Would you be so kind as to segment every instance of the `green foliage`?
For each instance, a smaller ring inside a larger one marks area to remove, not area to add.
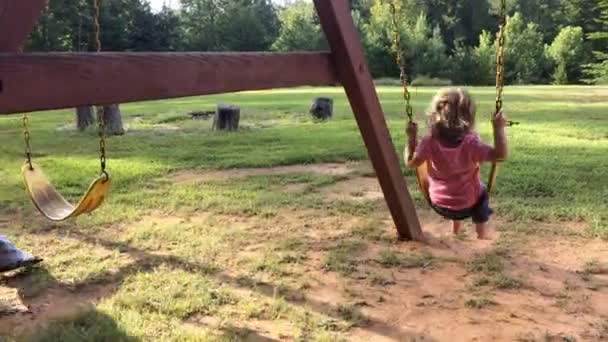
[[[282,51],[307,50],[321,50],[326,47],[326,42],[312,4],[302,0],[298,0],[289,6],[282,9],[279,15],[279,19],[281,26],[279,34],[277,39],[272,46],[273,50]]]
[[[455,44],[455,48],[451,57],[452,68],[451,69],[451,78],[454,83],[461,85],[472,85],[478,83],[477,73],[476,71],[478,67],[474,52],[472,48],[459,42]]]
[[[129,49],[135,51],[174,51],[180,49],[181,39],[179,28],[181,24],[179,15],[174,10],[164,7],[160,12],[155,14],[151,12],[149,5],[145,4],[135,12],[133,28],[129,36]]]
[[[489,32],[483,31],[479,37],[479,45],[476,47],[465,46],[462,42],[457,42],[450,58],[451,66],[451,79],[455,84],[468,85],[486,85],[493,84],[495,79],[494,74],[496,70],[495,64],[496,62],[495,51],[495,47],[492,43],[492,38]]]
[[[505,66],[506,81],[510,83],[527,84],[539,83],[542,82],[542,72],[546,63],[546,58],[544,52],[543,38],[537,24],[531,23],[526,23],[520,13],[516,13],[515,15],[509,18],[505,32],[506,41],[505,50],[506,59]]]
[[[301,0],[277,2],[270,0],[181,0],[179,10],[166,8],[157,13],[153,12],[148,2],[139,0],[103,0],[100,18],[103,49],[110,51],[227,51],[262,51],[325,50],[327,46],[311,1]],[[507,83],[578,83],[585,76],[591,84],[606,80],[606,31],[606,0],[507,0],[507,9],[511,17],[511,27],[507,33],[512,46],[507,52]],[[495,59],[492,44],[500,0],[449,1],[445,0],[397,0],[396,4],[400,8],[398,21],[409,81],[424,76],[432,78],[452,79],[454,83],[470,85],[490,85],[493,81]],[[92,12],[90,0],[52,0],[26,45],[29,50],[82,51],[94,49],[92,33]],[[376,77],[398,77],[399,73],[394,57],[392,21],[387,0],[350,0],[352,15],[363,44],[372,75]],[[545,46],[552,46],[567,37],[558,35],[569,27],[582,28],[584,45],[574,62],[565,64],[563,59],[556,61]]]
[[[222,50],[237,51],[259,51],[268,50],[276,39],[278,34],[279,21],[273,6],[269,1],[263,0],[241,0],[237,1],[229,1],[222,8],[223,12],[219,19],[220,35],[222,41],[220,45]]]
[[[166,8],[159,13],[152,13],[148,3],[137,0],[108,0],[101,3],[99,20],[101,27],[100,38],[103,50],[112,51],[122,51],[126,50],[145,51],[175,50],[179,44],[179,30],[180,22],[178,16],[173,10]],[[31,50],[58,51],[93,51],[95,47],[93,33],[93,12],[91,1],[85,0],[70,1],[62,0],[50,1],[47,9],[40,19],[39,23],[32,33],[26,47]]]
[[[523,21],[527,23],[536,23],[536,30],[540,35],[542,48],[542,43],[549,42],[556,34],[559,30],[560,17],[565,17],[559,9],[561,0],[517,0],[515,7],[515,12],[520,14]]]
[[[548,49],[549,56],[554,60],[557,66],[554,76],[555,83],[560,84],[566,84],[570,81],[578,78],[581,72],[580,63],[583,57],[584,48],[583,45],[583,31],[581,27],[576,27],[568,26],[562,29]]]
[[[468,85],[489,85],[494,83],[495,79],[495,67],[496,59],[495,52],[495,47],[492,42],[492,35],[487,31],[482,31],[479,37],[479,42],[478,46],[474,47],[467,46],[460,42],[457,42],[451,57],[451,70],[452,74],[451,79],[455,84]]]
[[[411,85],[414,86],[425,86],[440,87],[444,87],[452,85],[452,81],[448,79],[446,79],[435,77],[430,77],[426,75],[420,75],[415,78],[411,81]]]
[[[218,18],[220,10],[214,1],[196,0],[181,0],[181,11],[180,15],[184,24],[183,43],[190,50],[217,50],[219,45],[220,33],[218,23]]]
[[[412,75],[444,76],[446,70],[446,66],[448,61],[446,51],[446,47],[443,41],[441,31],[438,26],[431,30],[425,14],[420,14],[414,26],[410,28],[406,39],[407,45],[405,53],[410,62]]]
[[[433,29],[429,24],[426,13],[422,12],[412,21],[407,20],[402,7],[402,12],[398,18],[402,18],[398,28],[401,38],[401,54],[405,57],[406,70],[410,79],[423,75],[431,77],[448,77],[447,67],[449,63],[446,48],[441,31],[438,26]],[[390,9],[383,1],[376,1],[371,10],[371,18],[369,23],[363,27],[364,44],[366,48],[374,76],[378,77],[389,76],[398,76],[399,69],[395,62],[395,53],[393,44],[394,32]]]
[[[399,69],[395,61],[395,53],[392,48],[393,44],[392,25],[390,18],[389,6],[380,1],[375,1],[373,5],[370,9],[371,15],[368,22],[363,24],[361,29],[362,33],[362,40],[373,77],[399,76]]]
[[[268,50],[278,34],[278,21],[275,9],[268,0],[239,0],[235,1],[221,0],[182,0],[179,15],[179,24],[175,26],[180,29],[179,34],[179,49],[184,50],[215,51],[235,50],[240,51],[253,51]],[[160,15],[156,15],[160,19],[164,18]]]
[[[496,57],[495,47],[492,43],[492,35],[487,31],[482,31],[479,37],[479,45],[473,50],[473,55],[476,62],[476,67],[475,71],[477,75],[476,80],[477,84],[484,85],[494,84],[496,67],[495,65]]]
[[[487,0],[449,1],[451,0],[429,0],[423,1],[417,0],[411,1],[407,0],[403,2],[407,2],[416,3],[409,8],[417,8],[417,11],[410,11],[409,13],[417,14],[421,12],[425,13],[428,17],[430,27],[438,27],[443,34],[444,41],[448,44],[450,50],[456,46],[451,44],[461,42],[468,46],[473,46],[476,42],[479,31],[491,29],[495,24],[489,14],[489,5]]]

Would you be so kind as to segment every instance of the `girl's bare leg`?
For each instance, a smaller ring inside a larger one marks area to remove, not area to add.
[[[486,240],[490,239],[489,226],[487,222],[485,223],[480,223],[476,224],[476,230],[478,237],[478,239],[482,240]]]
[[[455,234],[459,234],[461,232],[462,226],[462,221],[454,220],[452,222],[453,229],[453,233]]]

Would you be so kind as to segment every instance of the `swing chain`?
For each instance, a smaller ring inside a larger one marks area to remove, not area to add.
[[[98,125],[99,146],[100,152],[100,162],[101,174],[105,175],[106,178],[110,178],[109,177],[106,171],[106,153],[105,130],[105,111],[103,106],[97,106],[96,110]],[[94,12],[94,23],[93,21],[94,35],[96,52],[101,52],[100,27],[99,19],[100,13],[100,0],[93,0]]]
[[[505,38],[505,31],[507,22],[506,0],[501,0],[501,4],[499,20],[499,29],[497,33],[497,41],[498,41],[496,53],[496,92],[495,113],[501,112],[503,105],[504,76],[504,54],[506,36]],[[508,128],[519,124],[519,122],[509,120],[507,123]]]
[[[93,0],[94,12],[93,24],[94,30],[94,36],[95,42],[96,52],[101,52],[100,30],[99,15],[100,17],[100,0]]]
[[[506,16],[506,0],[501,0],[501,6],[500,11],[498,37],[496,64],[496,114],[502,109],[503,103],[503,98],[502,100],[504,85],[504,52],[505,38]]]
[[[106,170],[106,154],[105,131],[105,110],[101,105],[96,108],[98,123],[99,146],[100,150],[100,159],[101,173],[107,176]]]
[[[22,118],[23,130],[23,134],[25,145],[25,155],[29,170],[33,170],[32,160],[31,159],[32,155],[31,142],[31,137],[29,129],[29,117],[25,111]],[[23,53],[23,44],[17,48],[17,53]],[[48,3],[47,6],[48,8]]]
[[[413,122],[413,109],[411,103],[411,95],[408,89],[406,68],[405,61],[402,55],[401,46],[401,38],[399,30],[399,25],[398,10],[393,0],[390,4],[390,9],[392,18],[393,34],[393,49],[395,53],[396,58],[396,62],[400,69],[400,81],[403,88],[403,96],[405,104],[405,111],[407,115],[409,124]]]
[[[23,115],[23,135],[25,143],[25,152],[26,160],[30,170],[34,170],[33,169],[31,158],[31,153],[32,155],[31,148],[30,139],[29,122],[29,118],[26,112]]]

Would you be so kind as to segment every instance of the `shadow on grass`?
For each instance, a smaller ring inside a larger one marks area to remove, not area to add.
[[[211,267],[183,262],[179,258],[154,256],[126,246],[138,261],[113,272],[104,272],[75,284],[65,284],[54,278],[43,264],[0,277],[0,285],[15,288],[21,303],[28,310],[7,308],[1,311],[10,313],[10,316],[5,315],[0,323],[0,340],[38,342],[64,341],[68,342],[85,341],[131,342],[144,340],[139,337],[132,336],[120,326],[114,318],[96,308],[95,303],[115,292],[126,277],[138,272],[150,270],[162,264],[183,268],[191,272],[208,273],[217,271]],[[233,340],[245,336],[247,341],[272,342],[276,340],[260,335],[255,331],[246,328],[229,326],[219,328],[218,334],[213,334],[220,340]],[[122,245],[82,235],[82,239],[88,241],[96,241],[105,246],[116,248]]]
[[[75,317],[66,317],[52,322],[36,332],[24,339],[28,341],[45,342],[51,342],[60,341],[64,342],[89,341],[105,341],[128,342],[139,341],[137,337],[130,336],[127,332],[120,328],[115,320],[107,314],[91,308],[91,309],[77,313]]]
[[[47,284],[46,289],[63,289],[66,294],[87,291],[91,287],[97,288],[102,287],[111,288],[104,294],[107,296],[114,292],[128,276],[136,273],[150,271],[164,264],[190,272],[206,274],[216,278],[217,282],[237,288],[253,291],[270,299],[274,298],[279,285],[269,282],[263,282],[244,276],[235,277],[213,266],[189,261],[181,258],[169,255],[160,255],[149,253],[121,242],[115,242],[106,240],[80,232],[72,232],[71,236],[84,242],[98,244],[109,249],[118,249],[131,255],[136,261],[118,269],[97,274],[76,284],[63,284],[52,279]],[[93,312],[85,312],[76,318],[63,323],[57,322],[45,332],[43,337],[59,337],[59,339],[39,339],[35,341],[45,341],[56,340],[71,341],[63,335],[60,335],[62,326],[68,327],[67,331],[91,333],[91,336],[106,336],[104,332],[91,325],[96,325],[97,319],[108,326],[111,334],[110,316],[105,322],[101,313]],[[281,290],[285,295],[287,302],[339,320],[342,319],[338,304],[323,302],[296,295],[299,291],[281,284]],[[398,340],[413,340],[436,341],[429,336],[412,331],[408,331],[375,319],[366,317],[360,328],[384,336]],[[14,287],[28,286],[28,278],[36,276],[36,272],[29,274],[24,274],[14,279],[4,281]],[[248,340],[263,341],[272,341],[266,337],[259,335],[254,331],[246,330]],[[117,336],[108,340],[131,341],[126,334],[122,340]],[[238,332],[230,331],[226,334],[236,334],[243,336]],[[24,296],[27,292],[20,290],[20,296]],[[29,302],[25,297],[24,302]]]
[[[28,309],[15,311],[9,316],[2,317],[5,324],[0,324],[0,334],[7,334],[12,336],[7,340],[28,341],[115,341],[124,342],[137,340],[122,329],[114,319],[105,313],[97,310],[89,303],[82,305],[80,298],[76,298],[71,303],[69,299],[63,301],[75,305],[71,308],[52,307],[45,295],[49,289],[58,288],[63,290],[67,287],[55,279],[42,264],[3,276],[0,280],[1,285],[15,288],[22,305]],[[61,292],[65,296],[79,297],[79,295],[69,290]],[[41,313],[45,309],[50,312]],[[0,340],[4,340],[2,335],[0,335]],[[53,308],[44,308],[46,305]]]

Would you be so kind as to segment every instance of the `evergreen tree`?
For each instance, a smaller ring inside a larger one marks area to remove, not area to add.
[[[597,9],[600,14],[596,21],[599,27],[598,31],[591,33],[588,37],[590,40],[600,42],[598,50],[593,51],[596,62],[585,66],[585,72],[588,78],[586,81],[590,83],[608,84],[608,0],[598,0]]]

